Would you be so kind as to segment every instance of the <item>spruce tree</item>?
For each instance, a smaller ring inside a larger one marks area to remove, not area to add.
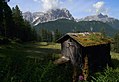
[[[23,41],[30,41],[36,39],[36,35],[35,30],[34,30],[29,22],[23,19],[22,13],[17,5],[16,6],[15,8],[12,8],[14,23],[15,23],[15,27],[14,31],[16,32],[15,35],[16,33],[15,37]]]
[[[14,37],[12,35],[13,32],[12,31],[13,26],[14,26],[12,18],[12,12],[10,8],[7,3],[9,1],[4,0],[0,0],[0,34],[5,37],[10,38]]]
[[[15,34],[14,36],[19,39],[22,39],[23,34],[22,30],[23,26],[23,21],[22,14],[18,6],[17,7],[17,4],[15,8],[12,8],[13,19],[15,24],[15,30],[14,28]]]
[[[5,36],[9,38],[13,38],[14,36],[13,37],[14,31],[13,32],[14,29],[14,24],[12,16],[12,11],[10,7],[8,6],[7,2],[4,2],[4,24],[5,32]]]
[[[119,53],[119,33],[116,33],[114,37],[115,42],[114,45],[114,51],[118,53]]]
[[[55,41],[59,39],[61,37],[61,33],[58,28],[57,30],[56,28],[55,33]]]
[[[0,0],[0,34],[2,37],[3,33],[3,0]]]

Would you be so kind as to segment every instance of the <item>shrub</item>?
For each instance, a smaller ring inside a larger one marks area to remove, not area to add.
[[[108,68],[110,69],[106,69],[104,72],[100,73],[97,73],[93,76],[92,77],[93,81],[92,79],[91,82],[119,82],[119,72],[118,74],[119,69],[118,68],[116,69]]]

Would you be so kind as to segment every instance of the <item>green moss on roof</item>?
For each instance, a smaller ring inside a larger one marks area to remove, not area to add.
[[[107,37],[104,37],[101,33],[95,32],[91,33],[85,32],[87,33],[67,33],[70,37],[77,41],[78,43],[85,47],[89,46],[93,46],[103,44],[107,44],[112,42],[112,39]]]

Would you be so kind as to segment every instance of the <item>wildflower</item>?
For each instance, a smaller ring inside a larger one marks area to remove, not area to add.
[[[80,75],[79,78],[80,81],[84,80],[84,79],[83,75]]]

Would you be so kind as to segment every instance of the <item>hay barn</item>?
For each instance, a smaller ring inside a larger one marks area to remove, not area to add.
[[[61,64],[66,62],[71,61],[71,63],[72,63],[74,67],[73,82],[77,82],[76,79],[77,76],[82,75],[83,75],[85,81],[87,78],[89,73],[95,72],[95,71],[99,70],[103,70],[107,65],[110,66],[111,66],[111,62],[110,49],[110,43],[112,43],[112,39],[106,37],[101,34],[102,33],[96,32],[85,32],[83,33],[68,33],[63,36],[56,41],[59,43],[61,43],[61,55],[63,56],[54,62],[57,64]],[[79,73],[77,73],[77,69],[78,71],[80,68],[81,72]]]

